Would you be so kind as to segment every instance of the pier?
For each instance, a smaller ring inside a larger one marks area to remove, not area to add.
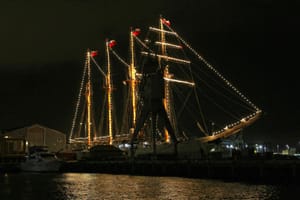
[[[155,159],[151,160],[146,160],[100,161],[81,161],[67,162],[61,167],[61,172],[73,172],[84,173],[82,172],[95,173],[124,174],[132,175],[155,176],[174,176],[192,178],[197,178],[220,179],[234,181],[277,182],[299,182],[300,174],[300,160],[158,160]]]
[[[194,178],[215,179],[219,179],[227,181],[233,181],[283,183],[299,183],[300,177],[300,159],[289,157],[278,159],[274,158],[259,158],[255,157],[251,158],[233,159],[207,159],[195,160],[179,159],[175,157],[163,155],[159,155],[157,156],[152,156],[142,159],[131,159],[131,158],[103,160],[99,159],[83,160],[73,160],[63,161],[63,164],[60,169],[59,173],[96,173],[119,174],[133,175],[150,176],[168,176]],[[13,157],[11,158],[1,159],[0,166],[0,173],[17,173],[21,172],[20,168],[20,164],[22,161],[21,157]]]

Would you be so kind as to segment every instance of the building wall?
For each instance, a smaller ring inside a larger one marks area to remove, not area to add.
[[[66,135],[51,129],[46,129],[46,131],[45,138],[46,136],[45,142],[46,146],[48,146],[51,151],[55,152],[62,151],[66,149]]]
[[[7,136],[9,136],[9,138],[15,138],[24,139],[26,134],[27,129],[25,126],[24,128],[16,129],[2,134],[2,135]]]
[[[0,138],[0,157],[6,156],[17,155],[21,155],[25,154],[25,141],[22,139],[9,139],[1,137]]]
[[[49,150],[49,151],[54,152],[65,150],[66,146],[66,135],[58,131],[36,124],[31,126],[13,130],[3,134],[11,138],[17,138],[24,139],[26,142],[27,147],[36,146],[47,146]]]
[[[45,139],[46,141],[45,134],[45,130],[46,128],[38,126],[34,126],[32,127],[28,127],[26,132],[26,136],[25,137],[26,141],[28,141],[28,146],[45,146]]]

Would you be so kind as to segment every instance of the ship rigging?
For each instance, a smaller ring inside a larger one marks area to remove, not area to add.
[[[119,144],[130,140],[142,107],[140,81],[143,76],[145,57],[150,56],[156,56],[160,65],[164,65],[165,96],[164,105],[177,137],[185,140],[192,138],[202,143],[212,142],[238,133],[261,117],[262,111],[244,95],[212,65],[202,56],[171,27],[170,21],[160,16],[158,27],[149,27],[144,40],[140,39],[141,29],[130,29],[129,38],[129,48],[130,52],[128,62],[114,50],[115,40],[105,42],[106,65],[105,72],[97,62],[92,52],[88,50],[77,102],[68,142],[75,144],[85,144],[89,147],[95,144]],[[126,93],[123,97],[123,115],[120,125],[117,121],[113,96],[113,88],[111,72],[111,53],[126,69],[126,76],[125,85]],[[95,65],[104,82],[104,94],[101,118],[95,121],[95,108],[93,104],[93,89],[91,79],[91,64]],[[156,120],[159,139],[169,143],[169,135],[158,119],[150,119]],[[146,122],[140,137],[145,141],[147,137],[147,126],[152,123]],[[85,104],[79,103],[85,99]],[[79,117],[80,109],[83,114]],[[81,97],[85,92],[85,98]],[[97,129],[96,123],[100,124]]]

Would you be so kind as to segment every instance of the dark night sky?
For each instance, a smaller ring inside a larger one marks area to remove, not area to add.
[[[144,31],[148,25],[156,25],[160,14],[171,21],[173,27],[186,40],[249,98],[253,102],[265,112],[264,117],[250,127],[245,130],[245,137],[252,141],[271,141],[283,143],[300,141],[299,100],[298,93],[300,88],[298,82],[299,58],[300,30],[299,3],[290,3],[267,0],[248,0],[244,1],[232,0],[187,0],[183,1],[173,0],[154,0],[150,1],[132,0],[128,1],[120,0],[46,0],[42,1],[32,0],[3,0],[0,4],[0,82],[1,100],[0,129],[5,130],[37,123],[68,133],[70,128],[86,48],[101,49],[104,44],[105,38],[116,39],[119,46],[126,46],[123,56],[127,56],[127,43],[129,26],[139,27]]]

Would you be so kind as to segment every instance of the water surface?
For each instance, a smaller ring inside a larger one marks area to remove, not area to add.
[[[297,199],[297,194],[300,189],[300,185],[281,185],[251,184],[239,182],[226,182],[219,180],[197,179],[173,177],[155,177],[123,175],[117,175],[90,173],[14,173],[10,174],[1,174],[0,185],[0,199],[3,200],[26,200],[43,200],[47,199],[60,200],[77,200],[124,199],[159,199],[163,200],[184,199],[228,199],[226,200],[235,199]]]

